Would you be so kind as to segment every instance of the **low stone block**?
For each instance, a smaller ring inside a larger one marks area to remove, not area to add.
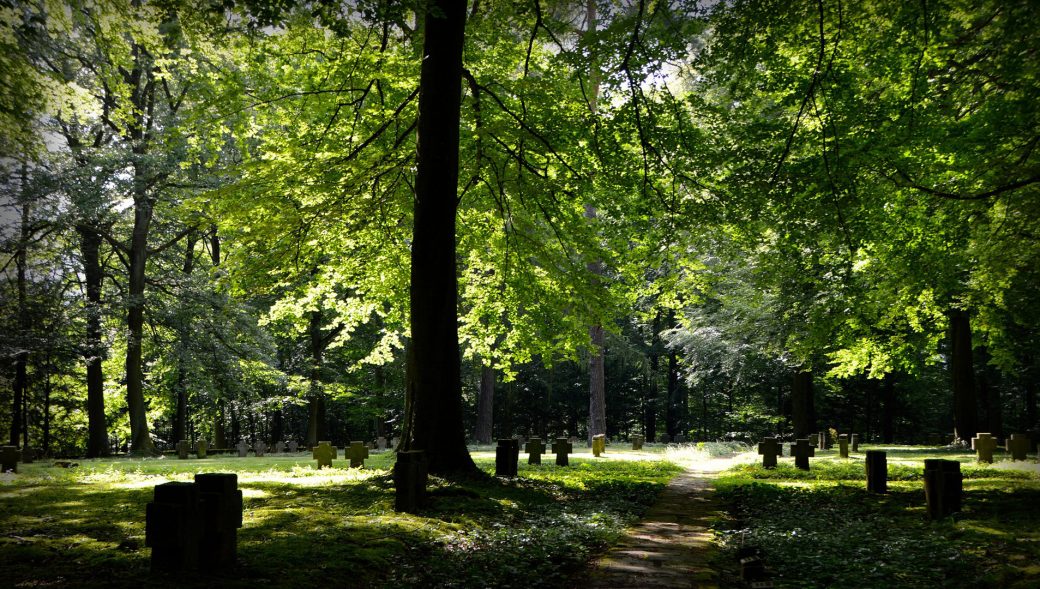
[[[286,444],[282,441],[277,441],[274,447],[274,452],[278,454],[283,454],[286,450]]]
[[[849,458],[849,449],[848,436],[845,434],[841,434],[838,439],[839,455],[842,458]]]
[[[0,449],[0,472],[10,472],[17,473],[17,466],[20,459],[20,452],[17,446],[2,446]]]
[[[415,513],[425,504],[428,469],[425,452],[420,450],[397,452],[397,459],[393,469],[393,479],[395,487],[395,511]]]
[[[498,439],[496,449],[496,476],[511,477],[517,476],[518,470],[519,441],[516,438]]]
[[[630,437],[630,441],[632,445],[632,450],[641,451],[645,442],[645,437],[641,435],[634,435]]]
[[[924,483],[928,517],[932,519],[939,519],[960,511],[963,486],[963,478],[960,469],[960,463],[956,461],[937,459],[926,459],[924,470]]]
[[[1012,434],[1005,444],[1006,451],[1010,453],[1013,460],[1026,460],[1031,445],[1029,436],[1022,434]]]
[[[199,440],[196,445],[196,454],[199,459],[203,459],[207,457],[208,443],[204,440]]]
[[[254,452],[257,457],[264,457],[267,450],[267,446],[265,442],[261,441],[257,441],[253,446]]]
[[[290,440],[287,444],[288,451],[291,453],[295,453],[298,452],[299,447],[298,443],[294,440]]]
[[[179,459],[187,459],[191,447],[190,443],[186,440],[181,440],[175,445],[177,453]]]
[[[238,442],[235,447],[237,451],[238,457],[247,457],[249,446],[244,440]]]
[[[605,448],[606,436],[603,434],[599,434],[592,437],[592,451],[594,456],[598,457],[605,452]]]
[[[887,493],[887,455],[885,451],[869,450],[866,453],[865,463],[867,486],[867,491],[878,493]]]

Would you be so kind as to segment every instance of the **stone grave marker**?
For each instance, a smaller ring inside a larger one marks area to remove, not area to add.
[[[332,467],[332,460],[338,457],[338,451],[336,447],[331,445],[331,442],[327,441],[321,441],[318,446],[312,449],[312,458],[318,461],[318,468],[327,467]]]
[[[369,449],[362,441],[351,441],[349,448],[344,449],[344,457],[350,459],[350,468],[364,468],[364,459],[369,458]]]
[[[849,458],[849,449],[848,436],[845,434],[841,434],[838,436],[839,456],[846,459]]]
[[[298,447],[299,449],[298,443],[294,440],[290,440],[287,444],[288,451],[291,453],[295,453],[298,452]]]
[[[36,451],[30,446],[24,446],[21,450],[21,462],[25,464],[30,464],[34,462],[36,455]]]
[[[385,451],[387,448],[387,442],[386,437],[380,436],[376,438],[376,449],[380,451]]]
[[[887,493],[887,455],[885,451],[869,450],[866,453],[865,463],[866,473],[866,487],[869,492],[882,493]]]
[[[829,446],[828,432],[824,431],[818,432],[818,438],[816,447],[822,450],[829,449],[830,445]]]
[[[17,464],[20,458],[20,453],[18,447],[14,446],[2,446],[0,449],[0,472],[10,472],[17,473]]]
[[[852,452],[859,452],[859,435],[854,433],[850,435],[851,441],[851,448]]]
[[[203,459],[207,457],[208,443],[204,440],[199,440],[196,445],[196,453],[198,458]]]
[[[980,432],[971,441],[972,447],[977,453],[977,462],[993,463],[993,452],[997,446],[997,440],[989,433],[984,433]]]
[[[660,437],[660,443],[667,444],[671,443],[671,437],[667,434],[662,434]]]
[[[685,435],[683,434],[677,434],[675,437],[674,442],[678,444],[686,443],[687,439]]]
[[[569,443],[573,446],[579,444],[579,440],[576,436],[572,436],[568,438]]]
[[[569,460],[568,456],[573,450],[573,443],[566,438],[561,437],[556,439],[555,443],[552,445],[552,449],[556,456],[556,465],[561,466],[569,466]]]
[[[809,458],[815,456],[815,446],[810,444],[808,439],[798,439],[791,447],[791,452],[795,459],[796,467],[805,470],[810,470]]]
[[[249,449],[249,445],[242,439],[235,447],[237,451],[239,457],[246,457]]]
[[[274,447],[274,452],[278,454],[284,454],[286,451],[286,445],[284,441],[277,441]]]
[[[256,457],[263,457],[267,450],[267,446],[265,442],[261,441],[257,441],[253,447]]]
[[[594,456],[598,457],[605,452],[605,434],[599,434],[592,437],[592,450]]]
[[[395,450],[398,446],[399,442],[399,438],[395,437],[392,437],[390,443],[390,447]]]
[[[630,439],[632,446],[632,450],[641,451],[645,442],[645,437],[641,435],[634,435],[630,437]]]
[[[528,463],[531,464],[541,464],[541,455],[545,452],[546,448],[540,437],[531,437],[524,447],[524,451],[529,454]]]
[[[515,438],[498,439],[496,450],[496,476],[511,477],[517,476],[518,468],[519,440]]]
[[[758,454],[763,457],[763,467],[768,469],[775,468],[777,464],[777,456],[782,454],[782,446],[775,437],[768,437],[758,444]]]
[[[1031,445],[1029,436],[1021,434],[1012,434],[1008,440],[1006,440],[1005,449],[1010,453],[1014,461],[1020,460],[1027,461],[1027,455]]]
[[[176,445],[177,454],[179,459],[187,459],[189,454],[191,445],[187,440],[180,440]]]
[[[200,563],[205,566],[227,567],[234,565],[237,555],[237,529],[242,527],[243,503],[243,493],[237,487],[237,473],[198,473],[194,478],[198,490],[202,519],[202,536],[200,544]]]
[[[410,513],[415,513],[421,508],[425,501],[428,470],[425,452],[420,450],[412,451],[398,451],[392,475],[395,487],[395,510]]]
[[[151,571],[165,571],[178,572],[182,570],[198,568],[202,533],[201,510],[197,486],[193,483],[183,482],[168,482],[154,487],[153,501],[146,505],[146,532],[145,545],[152,548],[151,557]]]
[[[963,480],[959,462],[955,461],[938,459],[926,459],[924,470],[924,483],[928,517],[932,519],[939,519],[960,511]]]

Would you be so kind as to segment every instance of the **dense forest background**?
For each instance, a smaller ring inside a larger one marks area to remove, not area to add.
[[[828,427],[880,441],[922,441],[936,433],[1040,432],[1036,391],[1040,373],[1040,118],[1040,28],[1032,1],[847,2],[473,1],[466,6],[456,226],[458,313],[465,431],[476,442],[514,435],[590,435],[601,418],[610,437],[752,440],[768,432],[797,436]],[[11,443],[65,455],[149,454],[187,438],[229,448],[238,440],[351,441],[400,435],[405,406],[418,113],[426,4],[420,0],[332,2],[43,1],[0,3],[0,238],[0,427]]]

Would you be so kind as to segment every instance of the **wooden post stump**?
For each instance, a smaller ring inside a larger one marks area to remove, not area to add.
[[[927,512],[930,519],[939,519],[960,511],[963,480],[959,462],[939,459],[925,459],[924,482],[927,507]]]
[[[867,489],[869,492],[882,493],[887,493],[887,455],[885,451],[869,450],[866,453],[865,467],[866,471]]]
[[[395,487],[395,510],[410,513],[417,513],[425,502],[428,476],[428,467],[425,452],[420,450],[413,451],[398,451],[396,462],[393,469],[393,479]]]

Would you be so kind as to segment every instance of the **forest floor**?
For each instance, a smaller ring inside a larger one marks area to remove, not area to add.
[[[712,538],[718,547],[706,567],[720,572],[720,587],[734,586],[737,546],[758,545],[778,587],[987,587],[1023,589],[1040,585],[1040,464],[1000,461],[994,465],[976,465],[970,453],[922,447],[889,447],[890,492],[882,497],[864,492],[862,453],[843,461],[832,451],[820,451],[809,472],[796,470],[786,457],[774,471],[760,468],[752,454],[711,480],[715,493],[708,491],[706,475],[689,475],[707,455],[695,447],[649,447],[641,453],[612,446],[604,457],[594,459],[587,448],[577,449],[570,467],[555,467],[549,454],[543,466],[528,465],[522,456],[517,479],[483,476],[468,481],[430,480],[430,503],[418,516],[393,512],[392,453],[373,453],[363,469],[337,468],[317,470],[308,454],[290,456],[83,460],[77,468],[63,469],[48,461],[19,466],[20,474],[0,474],[0,587],[205,587],[217,583],[227,587],[568,587],[588,572],[588,563],[615,546],[624,551],[627,529],[681,512],[687,497],[709,498],[695,523],[698,543]],[[236,568],[221,574],[150,575],[149,549],[144,546],[145,509],[156,485],[170,480],[190,481],[197,472],[237,472],[245,503]],[[920,461],[931,456],[962,460],[965,478],[964,511],[934,524],[925,520]],[[487,446],[471,449],[484,473],[494,473],[494,452]],[[675,493],[663,491],[671,480]]]

